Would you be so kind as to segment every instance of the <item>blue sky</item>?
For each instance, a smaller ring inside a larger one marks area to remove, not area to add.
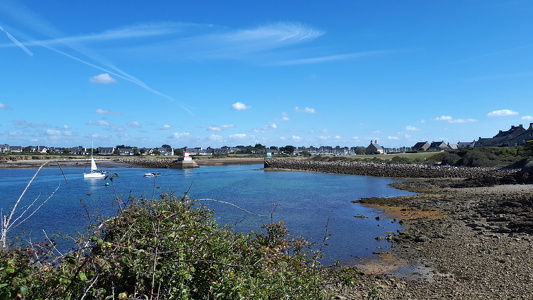
[[[371,139],[386,147],[412,146],[419,141],[473,141],[480,137],[490,137],[510,126],[533,123],[533,1],[440,0],[426,1],[276,1],[189,1],[161,0],[69,1],[65,0],[27,1],[1,0],[0,8],[0,142],[12,145],[81,146],[102,146],[127,145],[153,147],[168,144],[174,147],[212,147],[262,144],[268,146],[367,146]]]

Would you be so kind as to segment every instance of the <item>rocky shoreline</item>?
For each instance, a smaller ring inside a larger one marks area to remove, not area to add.
[[[395,165],[383,163],[329,162],[277,159],[270,159],[265,162],[265,167],[319,172],[402,178],[401,182],[394,183],[392,187],[418,193],[414,196],[362,199],[358,202],[380,209],[395,222],[399,220],[405,225],[405,231],[382,238],[394,242],[390,252],[381,254],[382,259],[370,259],[357,266],[363,272],[353,287],[329,287],[329,291],[336,295],[336,299],[533,299],[533,185],[501,183],[516,183],[517,174],[522,174],[523,170],[500,170],[492,168],[465,168],[419,165]]]
[[[402,182],[394,183],[394,187],[420,193],[416,198],[411,196],[394,198],[389,201],[382,199],[363,199],[364,203],[370,204],[375,203],[385,211],[395,206],[402,205],[404,209],[413,208],[422,211],[430,211],[439,210],[443,212],[438,218],[416,217],[403,221],[408,225],[406,231],[386,238],[394,242],[390,255],[405,262],[404,268],[413,272],[415,276],[402,276],[396,272],[367,266],[367,272],[359,278],[355,288],[332,289],[340,299],[366,299],[374,297],[384,299],[531,299],[533,292],[533,191],[533,185],[500,185],[488,187],[460,187],[463,179],[408,179]],[[428,274],[417,274],[420,270],[428,271]],[[387,209],[387,201],[392,206]]]

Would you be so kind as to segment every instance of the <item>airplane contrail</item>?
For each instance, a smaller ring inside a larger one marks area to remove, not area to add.
[[[15,43],[15,45],[16,45],[25,51],[28,55],[33,56],[33,53],[26,47],[14,37],[1,26],[0,25],[0,30],[4,32],[11,41]]]

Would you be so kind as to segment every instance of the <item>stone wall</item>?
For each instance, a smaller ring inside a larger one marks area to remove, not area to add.
[[[285,159],[274,158],[265,160],[265,168],[287,169],[342,174],[383,177],[400,178],[478,178],[490,176],[493,177],[503,177],[513,175],[518,170],[503,170],[491,168],[461,167],[435,165],[417,164],[397,164],[366,162],[341,162],[337,161],[333,162],[292,159]]]

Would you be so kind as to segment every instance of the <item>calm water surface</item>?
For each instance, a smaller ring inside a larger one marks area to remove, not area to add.
[[[274,222],[283,220],[293,235],[300,235],[320,244],[327,229],[331,235],[328,246],[324,248],[324,263],[330,263],[335,260],[347,262],[355,258],[371,256],[373,251],[386,251],[390,245],[387,241],[378,241],[374,238],[402,229],[399,225],[383,218],[376,220],[380,212],[351,202],[364,197],[390,197],[410,194],[387,186],[395,180],[385,178],[301,172],[271,172],[259,170],[263,165],[234,165],[209,167],[186,170],[129,168],[115,168],[107,170],[119,175],[113,181],[115,188],[104,185],[110,180],[94,179],[82,179],[83,168],[43,168],[22,200],[25,206],[36,198],[45,199],[59,186],[57,191],[37,214],[17,229],[24,230],[23,240],[40,241],[44,238],[43,230],[50,236],[56,233],[71,235],[83,230],[91,220],[98,216],[112,216],[118,211],[114,201],[115,190],[125,200],[129,195],[150,197],[165,192],[173,192],[178,196],[189,190],[190,199],[212,199],[230,202],[256,214],[270,216],[260,217],[246,213],[231,206],[213,202],[203,202],[214,210],[218,224],[229,224],[240,232],[260,231],[261,225],[268,223],[272,214]],[[32,169],[0,169],[0,206],[4,215],[17,199],[36,170]],[[154,179],[142,177],[145,172],[162,173]],[[356,218],[361,215],[368,218]]]

